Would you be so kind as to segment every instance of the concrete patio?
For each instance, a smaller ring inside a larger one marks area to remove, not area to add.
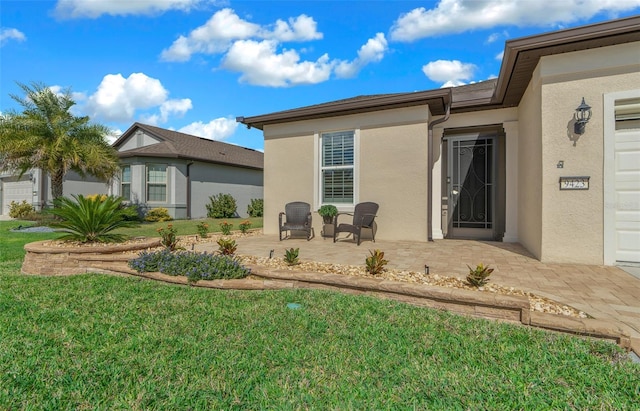
[[[277,236],[260,235],[237,239],[237,254],[268,257],[272,249],[275,257],[282,257],[286,248],[300,248],[300,259],[338,264],[362,265],[370,250],[376,248],[385,252],[385,258],[389,260],[388,268],[424,272],[426,264],[431,274],[435,274],[465,278],[468,271],[467,265],[474,266],[481,262],[495,268],[491,278],[492,282],[521,289],[546,297],[581,310],[598,319],[621,323],[632,329],[632,336],[637,342],[640,337],[640,279],[617,267],[568,264],[548,264],[538,261],[519,244],[511,243],[459,240],[438,240],[430,243],[375,240],[377,242],[365,241],[359,246],[350,240],[340,241],[334,244],[331,238],[316,237],[309,240],[294,238],[280,242]],[[213,242],[197,245],[196,250],[213,251],[217,248]]]

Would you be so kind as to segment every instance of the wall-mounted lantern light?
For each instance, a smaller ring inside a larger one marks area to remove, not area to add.
[[[585,127],[592,115],[591,107],[586,103],[584,97],[583,97],[580,105],[576,108],[574,130],[575,134],[582,135],[585,131]]]

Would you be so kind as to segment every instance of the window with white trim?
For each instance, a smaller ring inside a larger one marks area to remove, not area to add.
[[[146,184],[147,188],[146,193],[146,198],[148,202],[166,202],[167,198],[167,166],[160,164],[148,164],[146,168]]]
[[[320,191],[322,204],[354,204],[354,185],[355,131],[338,131],[340,132],[321,133]]]
[[[121,170],[121,184],[120,195],[127,201],[131,200],[131,166],[123,166]]]

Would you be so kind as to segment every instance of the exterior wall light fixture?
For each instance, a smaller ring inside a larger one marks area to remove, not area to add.
[[[580,135],[584,134],[586,125],[590,119],[592,115],[591,107],[586,103],[584,97],[583,97],[580,105],[576,108],[574,130],[575,134],[579,134]]]

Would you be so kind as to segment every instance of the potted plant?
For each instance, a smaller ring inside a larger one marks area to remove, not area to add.
[[[333,205],[322,205],[319,209],[318,211],[319,215],[323,217],[323,220],[324,224],[333,224],[333,219],[337,216],[338,212],[337,208]]]

